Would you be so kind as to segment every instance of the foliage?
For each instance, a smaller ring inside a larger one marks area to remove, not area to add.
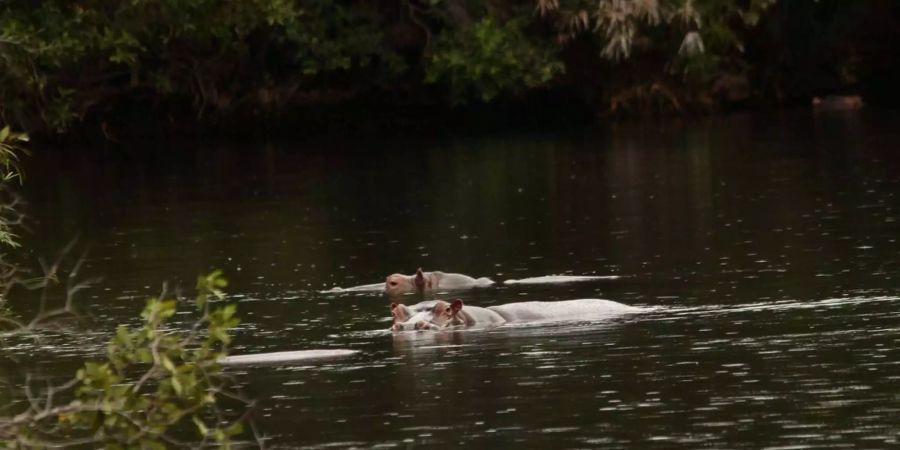
[[[397,62],[382,44],[377,18],[365,7],[348,8],[341,2],[318,0],[300,3],[289,0],[250,0],[230,3],[211,0],[136,0],[132,1],[90,0],[76,3],[65,0],[32,1],[16,0],[0,3],[0,97],[5,99],[0,115],[4,120],[32,129],[66,130],[89,114],[131,98],[187,99],[196,116],[242,109],[266,111],[282,106],[281,99],[307,84],[315,85],[317,77],[374,65],[381,60],[393,69]]]
[[[737,79],[744,92],[730,97],[810,95],[810,90],[835,90],[874,80],[879,89],[891,89],[898,66],[893,40],[876,36],[895,36],[900,10],[891,1],[849,2],[837,0],[536,0],[405,0],[401,2],[350,0],[250,0],[225,2],[213,0],[45,0],[6,0],[0,6],[0,121],[30,132],[64,132],[83,122],[107,132],[118,126],[149,123],[164,126],[216,125],[232,119],[252,118],[262,123],[301,111],[317,117],[321,106],[371,104],[440,106],[444,102],[492,101],[507,93],[524,99],[533,92],[580,92],[584,101],[600,108],[617,106],[638,112],[648,105],[670,105],[670,109],[691,109],[689,105],[709,105]]]
[[[751,0],[747,2],[700,0],[537,0],[537,11],[554,25],[558,32],[557,40],[565,44],[584,34],[590,34],[599,40],[600,55],[618,68],[625,75],[612,77],[613,91],[610,95],[610,109],[667,109],[680,110],[688,103],[709,103],[708,96],[715,81],[724,74],[745,73],[743,32],[756,26],[761,16],[776,0]]]
[[[531,41],[523,32],[523,20],[510,20],[503,24],[490,17],[486,17],[473,25],[454,32],[443,33],[436,41],[434,47],[427,56],[426,83],[444,82],[449,86],[451,99],[459,104],[472,96],[488,102],[502,92],[520,92],[526,89],[542,86],[564,71],[564,67],[552,47]]]
[[[20,246],[18,239],[18,235],[13,231],[13,226],[21,224],[23,218],[17,207],[20,200],[18,196],[7,190],[5,186],[0,186],[0,217],[0,245],[10,248],[15,248]],[[0,266],[2,266],[3,255],[0,253]],[[0,276],[0,280],[2,280],[3,276]]]
[[[231,437],[241,432],[241,420],[228,421],[217,407],[220,397],[229,396],[227,382],[217,361],[226,354],[230,339],[228,331],[238,323],[234,305],[212,308],[210,300],[221,300],[226,282],[219,271],[198,279],[196,305],[200,317],[189,332],[177,332],[166,327],[176,311],[176,301],[163,295],[149,300],[142,314],[143,324],[134,330],[121,325],[109,343],[106,362],[87,362],[78,372],[75,380],[64,387],[49,391],[44,398],[30,398],[26,410],[0,421],[0,434],[9,448],[91,445],[95,448],[164,448],[168,445],[185,444],[172,432],[193,427],[199,447],[212,443],[228,448]],[[74,398],[68,404],[54,405],[54,398],[70,388],[74,388]]]
[[[27,134],[11,131],[10,126],[5,126],[0,131],[0,166],[3,166],[0,170],[0,183],[4,183],[17,178],[21,180],[23,175],[19,163],[20,155],[27,154],[27,149],[22,146],[22,143],[27,142],[29,138]],[[4,242],[1,238],[0,242]]]
[[[574,38],[580,33],[591,31],[603,37],[604,41],[601,55],[611,60],[620,60],[630,57],[636,45],[645,48],[660,45],[674,47],[664,41],[646,38],[653,37],[652,30],[658,28],[669,28],[672,32],[667,37],[681,37],[668,42],[676,43],[678,54],[688,56],[705,53],[704,39],[709,38],[739,47],[741,43],[736,33],[738,30],[730,28],[731,23],[738,22],[743,26],[755,26],[761,15],[776,0],[752,0],[744,2],[701,0],[579,0],[569,2],[557,0],[536,0],[536,8],[540,14],[554,21],[559,32],[558,39],[565,42]]]
[[[27,134],[11,131],[10,126],[5,126],[0,131],[0,245],[8,247],[19,247],[17,237],[13,230],[14,226],[20,224],[22,220],[22,216],[17,207],[20,198],[8,189],[9,182],[15,179],[23,180],[23,173],[19,163],[21,154],[27,154],[27,149],[22,145],[29,140]],[[2,264],[4,255],[0,254],[0,281],[1,285],[6,278],[5,274],[9,273],[9,268]],[[4,297],[0,295],[0,302]]]

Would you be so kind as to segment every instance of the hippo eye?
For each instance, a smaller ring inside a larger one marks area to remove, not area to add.
[[[397,284],[397,282],[395,281],[391,281],[389,284],[392,286],[396,286]]]

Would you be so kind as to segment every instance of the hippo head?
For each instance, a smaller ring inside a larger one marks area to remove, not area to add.
[[[431,309],[427,309],[416,311],[405,305],[397,303],[391,303],[390,307],[393,321],[391,329],[394,331],[421,329],[419,323],[427,324],[430,319]]]
[[[385,283],[384,292],[389,295],[397,295],[406,293],[410,293],[423,290],[425,285],[425,276],[420,267],[414,276],[410,276],[397,273],[387,276]]]
[[[442,301],[437,301],[429,308],[423,309],[419,311],[414,311],[404,305],[396,303],[391,303],[391,310],[393,318],[392,331],[415,330],[437,330],[455,324],[456,315],[462,308],[462,301],[457,299],[450,303]]]
[[[414,291],[414,284],[410,281],[408,276],[396,273],[388,276],[386,279],[384,288],[384,292],[389,295],[397,295]]]

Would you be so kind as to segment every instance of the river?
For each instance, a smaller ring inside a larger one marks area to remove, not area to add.
[[[91,317],[76,339],[9,349],[19,361],[2,367],[3,374],[24,368],[69,373],[84,359],[103,355],[105,341],[118,323],[134,324],[145,300],[166,282],[190,290],[196,275],[221,267],[230,281],[229,298],[237,302],[242,322],[235,334],[234,354],[315,348],[351,348],[361,352],[345,359],[275,366],[230,368],[245,393],[259,400],[253,419],[272,447],[401,447],[473,445],[477,448],[880,448],[896,446],[900,429],[900,242],[900,135],[895,114],[878,111],[819,114],[802,111],[618,124],[585,131],[500,133],[466,137],[334,138],[292,142],[211,144],[198,142],[36,152],[29,162],[25,188],[30,231],[24,238],[32,259],[51,256],[77,235],[76,249],[88,251],[82,277],[103,276],[103,281],[79,294],[78,305]],[[378,293],[321,293],[330,288],[376,283],[392,272],[411,273],[418,267],[502,280],[554,274],[619,276],[593,282],[535,286],[509,285],[452,294],[481,307],[515,301],[603,298],[653,310],[613,320],[428,333],[389,333],[389,301]]]

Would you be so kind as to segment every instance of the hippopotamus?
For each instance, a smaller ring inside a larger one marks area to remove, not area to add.
[[[430,292],[440,290],[454,290],[489,286],[495,284],[491,279],[483,277],[476,279],[466,275],[454,273],[447,273],[438,271],[424,272],[420,267],[414,275],[406,275],[397,273],[387,276],[384,286],[384,292],[390,295],[419,292]]]
[[[423,272],[419,269],[414,275],[394,274],[387,277],[385,282],[361,285],[346,288],[334,287],[319,292],[326,293],[375,292],[380,291],[391,295],[420,292],[477,288],[492,286],[498,284],[488,278],[480,278],[476,279],[462,274],[439,272],[441,271]],[[504,285],[522,285],[557,284],[603,280],[613,280],[621,277],[617,275],[548,275],[518,279],[510,279],[503,281]]]
[[[811,102],[813,107],[818,110],[836,111],[843,110],[854,110],[862,108],[864,105],[862,98],[858,95],[829,95],[831,96],[819,97],[813,97]]]
[[[312,349],[310,350],[287,351],[263,353],[226,356],[218,360],[219,364],[226,365],[258,365],[269,364],[292,363],[300,361],[312,360],[331,359],[353,355],[359,352],[359,350],[345,349]]]
[[[415,330],[437,330],[454,326],[479,327],[491,327],[507,323],[588,319],[599,319],[642,311],[642,309],[603,299],[580,299],[554,302],[540,301],[519,302],[487,307],[466,306],[460,298],[448,303],[440,300],[424,302],[411,306],[394,303],[390,306],[393,319],[392,331]]]

